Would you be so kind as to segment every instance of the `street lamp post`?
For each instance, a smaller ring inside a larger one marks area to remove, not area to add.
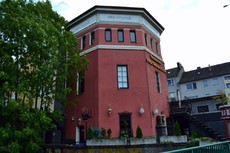
[[[85,126],[86,126],[85,130],[86,132],[86,136],[87,138],[87,121],[90,117],[88,111],[89,110],[85,107],[83,107],[82,110],[82,118],[85,122]]]

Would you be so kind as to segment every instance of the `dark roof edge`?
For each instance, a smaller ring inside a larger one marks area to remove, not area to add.
[[[137,10],[141,10],[147,14],[153,22],[155,22],[160,29],[161,30],[160,34],[161,33],[164,31],[164,27],[148,12],[145,8],[134,7],[130,7],[116,6],[108,6],[96,5],[92,7],[86,11],[81,14],[70,21],[69,21],[68,25],[68,29],[69,29],[74,25],[77,20],[81,19],[81,18],[94,10],[99,9],[97,8],[113,9],[122,9]]]

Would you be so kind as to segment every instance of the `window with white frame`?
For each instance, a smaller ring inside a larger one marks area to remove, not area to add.
[[[124,89],[128,88],[128,69],[127,65],[118,65],[117,68],[117,77],[118,85],[118,89]]]
[[[168,86],[174,86],[174,81],[175,80],[171,79],[166,80],[168,81]]]
[[[208,80],[203,80],[203,87],[208,87]]]
[[[112,40],[112,33],[111,29],[105,29],[105,41],[107,42],[111,42]]]
[[[130,42],[132,43],[136,43],[136,34],[135,30],[130,30]]]
[[[215,86],[219,84],[218,78],[213,78],[213,86]]]
[[[196,83],[187,83],[186,86],[187,90],[193,90],[197,89],[197,87]]]
[[[120,29],[117,31],[118,42],[124,42],[124,31]]]
[[[95,31],[91,32],[90,37],[90,45],[94,45],[95,41],[95,32],[93,32]]]

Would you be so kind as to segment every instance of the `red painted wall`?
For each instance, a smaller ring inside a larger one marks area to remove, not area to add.
[[[87,54],[90,63],[85,74],[85,90],[83,94],[77,95],[73,91],[67,98],[75,103],[75,105],[66,107],[67,120],[66,125],[66,139],[75,139],[76,131],[76,126],[86,125],[85,121],[78,122],[78,118],[81,118],[82,110],[83,107],[87,107],[91,117],[87,123],[87,127],[112,128],[112,137],[118,137],[120,133],[119,128],[119,113],[126,112],[132,113],[131,114],[133,133],[135,137],[135,132],[138,125],[142,128],[143,134],[145,136],[156,136],[156,131],[155,127],[156,123],[156,116],[152,115],[152,110],[156,107],[160,110],[158,112],[168,116],[168,106],[166,74],[152,65],[146,62],[146,58],[150,58],[150,54],[144,50],[126,50],[104,49],[96,50]],[[144,46],[151,50],[151,47],[145,45],[145,41],[144,34],[146,33],[156,41],[159,42],[157,38],[146,31],[144,27],[135,25],[129,26],[124,25],[98,24],[90,28],[77,36],[79,41],[78,46],[80,48],[80,41],[82,36],[86,35],[86,47],[83,51],[95,46],[96,45],[117,45],[140,46]],[[127,65],[128,69],[129,89],[118,89],[117,84],[117,65],[123,65],[121,64]],[[106,28],[124,29],[125,39],[122,43],[117,41],[117,30],[112,29],[112,42],[105,42],[105,37],[104,30]],[[136,32],[137,43],[130,43],[129,30],[134,30],[137,29]],[[161,93],[158,93],[156,87],[156,79],[155,73],[156,71],[160,73]],[[89,46],[89,33],[95,29],[96,38],[93,46]],[[141,104],[146,112],[140,117],[139,111]],[[109,116],[108,111],[109,105],[111,105],[112,111],[111,115]],[[76,83],[71,83],[72,88],[76,87]],[[161,57],[161,55],[156,53],[154,49],[154,53]],[[164,67],[163,61],[160,66]],[[71,120],[73,116],[75,120]]]

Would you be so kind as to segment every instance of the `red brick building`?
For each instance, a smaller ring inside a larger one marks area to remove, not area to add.
[[[81,50],[81,54],[87,56],[90,62],[85,73],[79,73],[77,77],[78,81],[72,84],[73,93],[68,96],[69,100],[73,101],[76,105],[66,107],[65,112],[67,114],[66,125],[66,140],[73,140],[77,143],[85,139],[86,128],[91,127],[103,128],[112,130],[112,137],[118,137],[122,134],[126,133],[130,136],[135,136],[137,125],[141,128],[144,136],[154,136],[161,134],[167,134],[166,126],[166,118],[169,114],[168,109],[167,86],[166,75],[161,53],[160,42],[160,36],[164,29],[162,25],[146,10],[143,8],[95,6],[69,22],[69,29],[75,34],[78,41],[78,46]]]

